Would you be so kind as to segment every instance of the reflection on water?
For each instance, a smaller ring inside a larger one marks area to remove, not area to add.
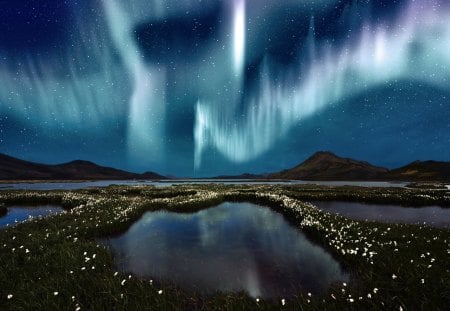
[[[116,255],[116,263],[120,269],[147,278],[158,278],[170,281],[185,287],[203,292],[222,291],[245,291],[253,297],[285,297],[293,295],[301,288],[304,292],[321,293],[327,290],[330,284],[337,281],[348,281],[348,275],[343,272],[339,264],[325,250],[306,239],[303,233],[290,226],[282,216],[268,208],[246,203],[224,203],[219,206],[191,214],[184,214],[165,212],[148,212],[122,236],[105,241],[112,249]]]
[[[313,201],[312,204],[327,212],[337,214],[357,220],[366,220],[393,223],[422,224],[441,228],[450,227],[450,208],[444,208],[437,206],[430,206],[417,208],[411,207],[404,207],[396,205],[383,205],[348,202],[330,201],[332,202],[320,201]]]
[[[0,228],[8,226],[12,226],[18,222],[21,222],[31,217],[35,218],[38,217],[43,217],[63,212],[63,209],[59,206],[51,205],[29,206],[19,206],[15,205],[8,207],[8,211],[6,215],[0,218]]]
[[[75,182],[46,182],[24,183],[6,183],[0,184],[0,190],[74,190],[92,187],[104,187],[112,185],[140,186],[145,185],[152,185],[158,187],[166,187],[174,185],[187,184],[206,184],[215,183],[229,185],[301,185],[312,184],[328,186],[350,186],[373,187],[385,187],[389,188],[394,187],[405,187],[407,183],[401,182],[377,182],[355,181],[303,181],[299,180],[277,181],[265,181],[239,180],[234,180],[206,179],[204,180],[176,180],[154,181],[149,180],[145,181],[129,180],[107,180],[97,181]]]

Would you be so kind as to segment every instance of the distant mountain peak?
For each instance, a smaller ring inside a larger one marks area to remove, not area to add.
[[[311,155],[308,159],[318,158],[329,157],[337,157],[333,152],[329,151],[318,151]]]
[[[359,180],[380,179],[382,174],[386,173],[388,169],[371,165],[367,162],[354,160],[349,158],[343,158],[338,156],[332,152],[328,151],[320,151],[315,153],[303,162],[292,168],[278,173],[270,174],[270,178],[291,179],[318,180]]]
[[[83,165],[96,166],[98,165],[90,161],[82,160],[75,160],[62,164],[59,165]]]
[[[318,151],[305,160],[304,162],[310,161],[314,161],[321,160],[319,161],[326,160],[342,159],[332,152],[328,151]]]
[[[165,179],[165,177],[153,172],[147,172],[143,174],[138,174],[109,167],[101,166],[89,161],[83,160],[76,160],[62,164],[50,165],[30,162],[12,157],[4,154],[0,154],[0,180],[101,180],[116,179],[120,180],[139,179]]]

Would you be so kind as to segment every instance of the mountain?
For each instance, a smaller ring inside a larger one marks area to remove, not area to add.
[[[450,181],[450,162],[424,161],[416,161],[404,166],[390,171],[385,175],[387,180],[398,180],[421,181]]]
[[[143,174],[138,174],[112,168],[100,166],[92,162],[79,160],[56,165],[49,165],[25,161],[4,154],[0,154],[0,180],[111,180],[115,179],[119,180],[134,179],[165,179],[165,177],[153,172],[147,172]]]
[[[371,165],[367,162],[359,161],[348,158],[341,158],[330,152],[325,152],[321,151],[316,153],[302,163],[292,168],[276,173],[269,174],[269,178],[274,179],[316,180],[344,180],[348,181],[353,180],[357,180],[361,181],[366,180],[382,180],[384,175],[388,172],[388,169]]]
[[[281,179],[304,180],[327,180],[366,181],[375,180],[418,181],[433,181],[450,182],[450,162],[424,161],[416,161],[402,167],[391,170],[375,166],[363,161],[340,157],[330,152],[320,152],[316,153],[302,163],[290,169],[270,174],[244,174],[236,176],[220,176],[214,178],[221,179]],[[166,179],[168,178],[153,172],[147,172],[139,174],[113,168],[100,166],[92,162],[79,160],[56,165],[49,165],[25,161],[0,153],[0,180],[97,180]]]

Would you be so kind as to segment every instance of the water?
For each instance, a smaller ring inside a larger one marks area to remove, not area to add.
[[[166,280],[186,288],[208,293],[218,290],[228,292],[244,291],[253,297],[274,298],[293,296],[300,290],[316,294],[325,292],[333,282],[348,281],[348,276],[341,268],[340,264],[328,253],[324,249],[308,240],[303,233],[291,226],[282,215],[267,208],[247,203],[223,203],[216,207],[189,214],[174,213],[161,211],[155,212],[148,212],[125,233],[119,237],[104,241],[114,252],[118,269],[135,274],[148,279],[152,278]]]
[[[390,223],[425,224],[431,226],[441,228],[450,228],[450,208],[443,208],[438,206],[414,207],[404,207],[396,205],[388,205],[370,204],[350,202],[346,202],[332,201],[328,202],[324,201],[314,201],[313,204],[322,210],[331,213],[342,215],[342,216],[357,220],[366,220]]]
[[[75,182],[46,182],[24,183],[6,183],[0,184],[0,190],[74,190],[92,187],[105,187],[111,185],[125,185],[130,186],[151,185],[159,187],[166,187],[174,185],[187,184],[207,184],[214,183],[230,185],[297,185],[312,184],[330,186],[350,186],[373,187],[405,187],[407,183],[401,182],[387,182],[345,181],[302,181],[298,180],[284,181],[268,181],[242,180],[234,180],[205,179],[201,180],[174,180],[158,181],[112,180]]]
[[[73,182],[41,182],[19,183],[8,183],[0,184],[0,190],[75,190],[93,187],[104,187],[112,185],[151,185],[154,183],[151,181],[117,180],[104,180],[100,181],[95,181]]]
[[[17,222],[21,222],[28,219],[30,216],[34,218],[37,217],[43,217],[53,215],[64,211],[61,206],[51,205],[29,206],[21,206],[16,205],[7,207],[8,211],[6,215],[0,218],[0,228],[2,228],[15,225]]]

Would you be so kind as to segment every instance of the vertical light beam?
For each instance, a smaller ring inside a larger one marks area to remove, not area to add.
[[[233,12],[234,16],[233,27],[233,37],[234,59],[234,71],[235,75],[241,75],[243,66],[245,61],[245,56],[246,24],[245,20],[246,18],[245,0],[234,0],[234,5]]]

